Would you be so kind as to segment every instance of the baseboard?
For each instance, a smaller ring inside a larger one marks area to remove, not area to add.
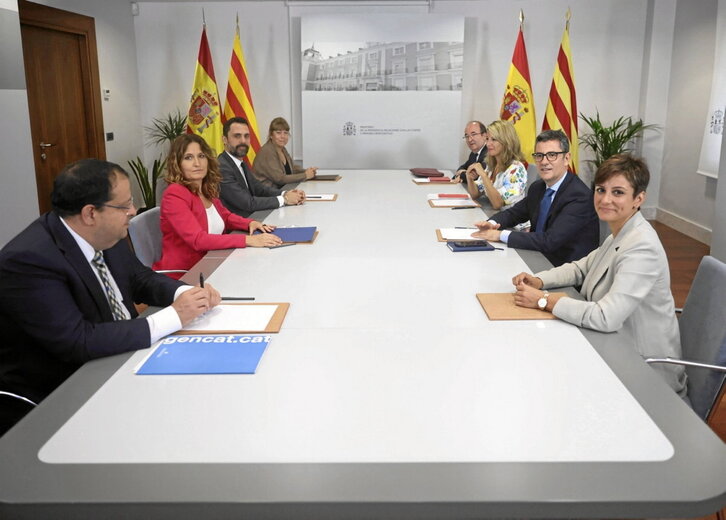
[[[655,207],[641,207],[641,212],[643,216],[647,220],[657,220],[657,213],[658,209]]]
[[[660,208],[643,208],[644,212],[647,209],[656,209],[655,220],[676,230],[698,241],[710,246],[711,242],[712,230],[689,220]]]

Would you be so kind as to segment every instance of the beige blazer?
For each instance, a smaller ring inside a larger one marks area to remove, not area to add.
[[[611,234],[601,246],[582,259],[536,274],[544,283],[544,288],[572,286],[581,286],[580,292],[587,301],[582,301],[571,298],[560,298],[553,310],[554,316],[576,325],[604,332],[610,332],[622,330],[633,338],[633,347],[642,357],[681,357],[680,337],[670,285],[669,267],[665,252],[653,227],[638,212],[629,219],[615,238]],[[686,376],[683,367],[654,365],[673,389],[681,395],[685,395]]]
[[[306,180],[305,173],[305,169],[294,165],[291,157],[283,146],[282,150],[293,173],[288,176],[285,171],[284,164],[281,160],[277,152],[277,147],[269,138],[256,155],[253,165],[253,173],[260,182],[274,188],[282,188],[285,184],[302,182]]]

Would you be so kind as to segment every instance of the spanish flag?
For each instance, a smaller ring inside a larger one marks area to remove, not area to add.
[[[260,136],[257,123],[248,80],[245,61],[240,40],[238,20],[237,21],[227,85],[225,105],[223,116],[224,121],[234,117],[242,117],[248,120],[251,137],[250,148],[244,160],[251,166],[260,147]]]
[[[570,141],[571,160],[570,169],[573,173],[578,174],[578,115],[576,101],[575,80],[569,38],[569,28],[570,10],[568,9],[566,17],[566,24],[558,54],[549,95],[543,126],[543,130],[552,129],[562,129]]]
[[[206,34],[206,25],[204,23],[196,67],[193,87],[188,114],[188,132],[197,134],[204,138],[211,148],[218,154],[223,151],[221,110],[212,59]]]
[[[508,75],[507,82],[500,112],[500,119],[512,122],[520,141],[522,151],[525,159],[530,159],[534,150],[536,134],[536,119],[526,48],[522,28],[524,17],[520,10],[520,26]]]

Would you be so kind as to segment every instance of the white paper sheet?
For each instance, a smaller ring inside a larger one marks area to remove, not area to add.
[[[442,236],[445,240],[450,241],[457,240],[455,241],[466,240],[478,240],[470,236],[471,234],[477,231],[477,228],[468,228],[464,229],[458,228],[441,228],[440,232]]]
[[[431,204],[435,207],[448,207],[452,206],[461,207],[476,207],[476,205],[473,201],[469,200],[461,199],[438,199],[434,200],[431,200]]]
[[[267,305],[245,305],[221,304],[189,323],[184,329],[201,332],[208,331],[231,330],[249,332],[264,332],[278,306],[273,304]]]

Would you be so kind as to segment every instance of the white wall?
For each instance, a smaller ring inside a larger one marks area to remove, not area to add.
[[[102,101],[104,132],[114,132],[114,140],[106,143],[107,160],[118,163],[126,168],[127,161],[141,154],[142,138],[142,131],[139,118],[139,91],[136,58],[136,48],[130,2],[120,2],[116,0],[33,0],[38,3],[92,17],[95,19],[99,72],[101,88],[111,90],[110,101]]]
[[[134,20],[137,49],[138,73],[141,96],[141,123],[147,126],[153,118],[162,116],[179,108],[184,112],[188,110],[202,29],[202,8],[205,14],[207,35],[211,51],[220,99],[224,104],[235,26],[235,15],[240,14],[240,38],[246,62],[253,102],[263,141],[270,120],[279,115],[291,120],[289,37],[287,10],[283,2],[269,1],[265,2],[203,2],[185,3],[145,2],[139,4],[139,15]],[[149,161],[160,152],[155,149],[147,149],[146,154]]]
[[[717,0],[705,0],[694,2],[679,0],[676,9],[674,42],[667,110],[667,125],[659,201],[659,218],[669,225],[703,241],[709,241],[713,222],[716,180],[704,177],[696,173],[711,89],[717,14]]]
[[[489,122],[497,118],[517,32],[519,7],[525,10],[525,34],[539,126],[542,120],[568,5],[572,7],[571,41],[576,78],[579,110],[591,115],[598,108],[606,121],[623,114],[637,116],[640,112],[641,73],[646,34],[647,0],[615,0],[608,2],[565,0],[509,2],[505,0],[434,1],[432,14],[445,13],[466,17],[463,106],[460,118],[462,130],[466,120],[474,118]],[[299,16],[321,12],[377,12],[383,16],[389,12],[420,12],[426,8],[334,6],[301,6],[290,4],[291,26],[288,30],[288,9],[282,1],[261,2],[201,2],[189,3],[143,2],[135,22],[141,94],[142,122],[178,107],[185,109],[188,103],[201,30],[201,10],[204,10],[220,96],[224,97],[236,11],[240,14],[241,36],[258,120],[263,134],[271,118],[277,115],[289,117],[293,126],[293,153],[300,160],[299,110],[298,103],[300,84],[297,76],[291,77],[289,56],[299,54]],[[459,144],[460,156],[450,158],[453,168],[468,152],[458,134],[450,137]]]
[[[38,214],[37,196],[32,144],[28,116],[28,105],[22,53],[22,46],[16,0],[0,0],[0,81],[0,106],[2,110],[4,124],[0,125],[0,165],[0,175],[5,189],[0,191],[0,247],[28,225]]]
[[[662,215],[679,215],[680,222],[691,221],[708,236],[713,225],[715,182],[695,174],[710,88],[717,0],[614,0],[606,2],[587,0],[524,0],[514,3],[504,0],[434,0],[432,13],[460,14],[465,17],[465,70],[461,124],[474,117],[487,122],[496,119],[517,31],[519,7],[525,11],[525,32],[538,120],[541,124],[567,7],[572,8],[571,39],[579,111],[592,115],[597,108],[605,122],[624,114],[645,118],[646,122],[666,125],[664,132],[646,138],[642,151],[650,165],[653,175],[647,206],[663,208]],[[297,160],[301,158],[298,70],[289,57],[298,55],[299,16],[322,9],[329,13],[352,8],[287,5],[283,0],[225,2],[139,2],[140,15],[132,17],[129,3],[115,0],[41,0],[45,4],[95,17],[101,86],[112,90],[111,100],[102,104],[105,130],[115,132],[116,140],[107,144],[108,159],[122,163],[143,152],[150,163],[158,151],[144,148],[142,126],[176,108],[187,109],[201,31],[201,12],[204,8],[220,94],[224,98],[236,12],[240,15],[241,36],[258,119],[263,135],[271,118],[281,114],[293,124],[292,149]],[[23,138],[23,121],[3,141],[18,144],[2,152],[4,181],[14,179],[7,165],[34,183],[12,198],[12,203],[37,213],[29,132]],[[17,100],[0,91],[0,106],[4,111],[20,109]],[[4,218],[0,224],[0,241],[18,230]],[[467,153],[459,135],[454,136],[461,152],[454,165]],[[357,9],[408,12],[411,8],[363,8]],[[4,216],[10,202],[0,198]],[[6,8],[16,0],[0,0]]]

